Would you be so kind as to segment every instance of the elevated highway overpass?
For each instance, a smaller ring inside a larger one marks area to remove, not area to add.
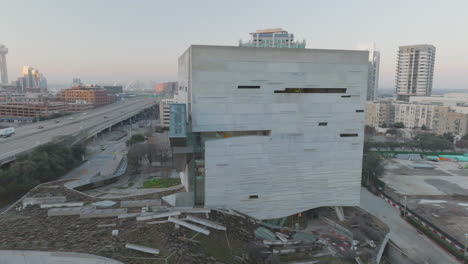
[[[31,150],[39,146],[53,141],[66,136],[74,136],[82,140],[90,138],[107,129],[121,122],[129,119],[137,115],[147,109],[154,107],[158,102],[153,98],[149,98],[137,97],[85,112],[72,115],[56,119],[38,122],[18,127],[13,135],[7,138],[0,138],[0,165],[13,161],[17,155]]]

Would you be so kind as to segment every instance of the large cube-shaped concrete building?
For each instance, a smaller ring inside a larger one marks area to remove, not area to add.
[[[260,219],[280,218],[310,209],[325,206],[359,206],[364,133],[368,59],[368,51],[260,48],[197,45],[189,48],[179,59],[179,97],[186,91],[187,115],[190,126],[194,153],[188,167],[189,187],[195,194],[195,201],[208,207],[217,207],[234,209]]]

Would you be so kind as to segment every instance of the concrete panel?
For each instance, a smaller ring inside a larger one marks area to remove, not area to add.
[[[167,219],[171,222],[175,223],[175,224],[183,226],[192,230],[203,234],[208,235],[210,234],[210,231],[206,229],[186,222],[172,217],[170,217]]]
[[[177,216],[181,214],[181,212],[177,211],[173,212],[171,212],[155,214],[151,215],[143,216],[136,217],[137,221],[142,221],[159,218],[164,218],[172,216]]]
[[[40,208],[46,208],[63,207],[81,207],[85,204],[82,202],[72,202],[70,203],[62,203],[46,204],[42,204],[41,203]]]
[[[142,207],[153,206],[157,206],[161,205],[161,200],[157,199],[153,200],[137,200],[121,201],[120,204],[121,207]]]
[[[85,207],[81,207],[61,208],[52,208],[48,210],[48,216],[64,216],[75,215],[79,215],[84,211],[94,210],[95,208],[96,207],[87,206]]]
[[[80,218],[97,218],[112,217],[116,217],[123,214],[127,213],[127,209],[125,208],[121,208],[117,209],[95,209],[85,210],[80,213]]]
[[[125,246],[126,248],[135,250],[139,251],[156,255],[158,255],[160,251],[158,250],[160,249],[153,248],[142,246],[137,245],[133,244],[126,244]]]
[[[23,199],[23,205],[34,205],[38,204],[38,205],[42,204],[63,203],[66,201],[66,197],[64,196],[51,196],[47,197],[27,197]]]
[[[187,220],[209,227],[219,230],[225,231],[226,229],[226,227],[214,222],[204,219],[199,218],[192,216],[188,215],[190,216],[187,216]]]

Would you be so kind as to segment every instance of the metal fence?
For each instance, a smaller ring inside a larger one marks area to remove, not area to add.
[[[450,244],[450,245],[458,250],[462,253],[464,253],[464,245],[454,238],[431,223],[423,217],[419,215],[412,210],[407,207],[406,206],[406,215],[412,216],[426,228],[427,228],[433,233]],[[403,211],[405,207],[403,205],[386,194],[382,192],[379,192],[379,195],[393,206],[402,211]]]

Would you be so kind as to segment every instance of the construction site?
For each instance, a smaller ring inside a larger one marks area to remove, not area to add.
[[[149,120],[142,120],[137,124],[129,124],[102,134],[88,144],[86,162],[68,173],[57,181],[40,184],[0,214],[0,250],[8,250],[12,255],[27,251],[78,253],[104,257],[123,263],[315,263],[377,263],[384,253],[388,228],[384,223],[358,207],[343,207],[340,220],[334,207],[323,207],[307,211],[284,218],[261,221],[234,210],[226,209],[197,207],[185,204],[174,203],[174,196],[189,196],[194,194],[187,192],[174,169],[169,153],[165,160],[158,158],[149,159],[146,146],[151,145],[160,150],[169,148],[168,132],[152,132]],[[132,149],[137,149],[139,157],[137,172],[131,167]],[[136,134],[146,135],[144,141],[130,146],[127,142]]]
[[[173,207],[164,201],[163,197],[183,190],[179,189],[110,200],[96,198],[66,187],[68,179],[39,185],[0,216],[0,250],[30,250],[86,253],[105,257],[125,263],[356,263],[355,258],[362,259],[363,263],[373,263],[388,230],[383,223],[357,208],[345,208],[346,220],[338,224],[334,211],[328,208],[311,211],[288,219],[282,228],[252,218],[231,210],[181,207]]]
[[[385,174],[382,179],[385,183],[385,193],[402,205],[413,211],[462,244],[465,242],[465,234],[468,230],[468,155],[448,155],[424,156],[417,154],[400,154],[392,158],[386,160],[385,170]]]

